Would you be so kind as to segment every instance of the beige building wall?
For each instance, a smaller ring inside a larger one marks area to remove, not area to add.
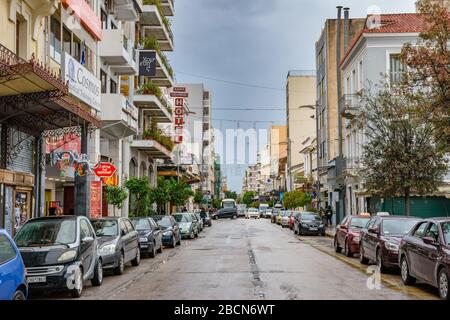
[[[287,161],[290,179],[287,183],[293,188],[296,173],[303,167],[304,162],[304,158],[300,153],[303,147],[303,143],[307,138],[316,136],[316,122],[315,117],[316,111],[314,106],[316,105],[316,77],[311,75],[305,76],[296,76],[294,72],[290,72],[287,79],[286,96],[287,118],[288,128],[287,126],[288,144],[288,159]]]

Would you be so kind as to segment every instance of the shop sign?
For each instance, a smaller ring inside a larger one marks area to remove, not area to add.
[[[171,92],[170,95],[170,97],[175,98],[179,97],[184,98],[188,98],[188,93],[178,92]]]
[[[82,24],[92,36],[94,36],[99,42],[102,38],[102,25],[101,20],[91,8],[89,4],[84,0],[62,0],[62,3],[66,9],[68,6],[73,12],[80,20]]]
[[[45,138],[45,148],[47,154],[54,152],[72,151],[74,152],[81,153],[81,137],[74,133],[68,133],[63,135],[55,136],[50,136]]]
[[[65,53],[64,64],[64,80],[69,82],[69,92],[76,97],[98,111],[101,111],[101,82],[97,77],[90,72],[68,53]]]
[[[116,171],[116,169],[114,165],[110,163],[104,162],[100,162],[95,166],[93,170],[97,177],[104,178],[108,178],[112,176]]]
[[[84,176],[88,174],[92,173],[91,165],[88,160],[88,156],[85,154],[78,154],[77,152],[69,151],[63,151],[59,152],[51,152],[49,161],[51,166],[56,167],[61,171],[65,171],[69,167],[74,169],[74,177],[80,176]]]
[[[175,101],[174,106],[175,104],[174,113],[174,123],[175,139],[175,143],[182,143],[183,141],[184,118],[185,113],[184,112],[184,105],[185,99],[183,98],[174,98]]]
[[[102,182],[100,181],[91,181],[90,190],[90,217],[93,218],[97,218],[102,216]]]
[[[117,174],[118,173],[114,174],[110,177],[106,178],[102,178],[103,185],[110,187],[117,187],[119,184],[119,178]]]
[[[139,76],[147,76],[152,77],[156,76],[156,52],[153,50],[140,50],[139,53]]]

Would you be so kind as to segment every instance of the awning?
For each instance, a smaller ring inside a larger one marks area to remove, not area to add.
[[[68,85],[57,75],[37,62],[33,56],[29,61],[22,59],[0,44],[0,122],[19,128],[23,131],[36,136],[44,131],[76,126],[83,124],[92,128],[101,128],[100,119],[91,113],[91,108],[87,105],[70,95]]]

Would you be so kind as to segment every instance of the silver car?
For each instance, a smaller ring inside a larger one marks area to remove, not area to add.
[[[281,226],[284,228],[285,227],[289,227],[289,223],[292,212],[290,211],[284,211],[282,214]]]

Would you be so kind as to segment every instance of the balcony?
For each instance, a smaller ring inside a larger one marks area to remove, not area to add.
[[[115,4],[114,9],[115,15],[118,20],[125,21],[137,21],[139,18],[139,14],[142,7],[142,0],[115,0],[114,3]]]
[[[174,0],[161,0],[162,7],[164,15],[167,16],[174,16],[175,11],[174,8]]]
[[[346,94],[341,97],[341,103],[340,101],[341,109],[341,113],[342,117],[346,119],[351,120],[355,118],[359,115],[361,107],[361,100],[359,96],[357,95]]]
[[[134,97],[134,102],[135,106],[141,109],[148,111],[153,118],[157,120],[158,123],[172,123],[172,113],[169,108],[170,104],[162,95],[159,99],[155,94],[136,94]]]
[[[103,38],[101,42],[99,42],[99,54],[102,60],[110,65],[113,72],[119,75],[132,75],[137,74],[138,70],[137,63],[135,60],[135,52],[131,44],[131,41],[124,36],[124,30],[120,29],[108,29],[103,31]]]
[[[119,93],[117,94],[102,94],[102,110],[101,114],[102,132],[111,137],[116,138],[122,138],[134,135],[136,135],[138,131],[138,109],[128,101],[126,97]]]
[[[136,136],[134,140],[133,140],[131,144],[131,148],[134,148],[143,153],[149,156],[154,159],[172,159],[172,153],[165,147],[161,144],[151,139],[146,139],[142,136]]]
[[[359,172],[362,168],[361,163],[359,158],[355,157],[350,157],[352,158],[344,158],[343,161],[343,168],[342,175],[346,177],[359,177]]]
[[[153,37],[157,39],[160,45],[162,51],[173,51],[173,35],[169,25],[163,21],[169,21],[164,17],[160,13],[156,5],[143,5],[143,11],[141,15],[141,24],[144,31],[144,37]]]

